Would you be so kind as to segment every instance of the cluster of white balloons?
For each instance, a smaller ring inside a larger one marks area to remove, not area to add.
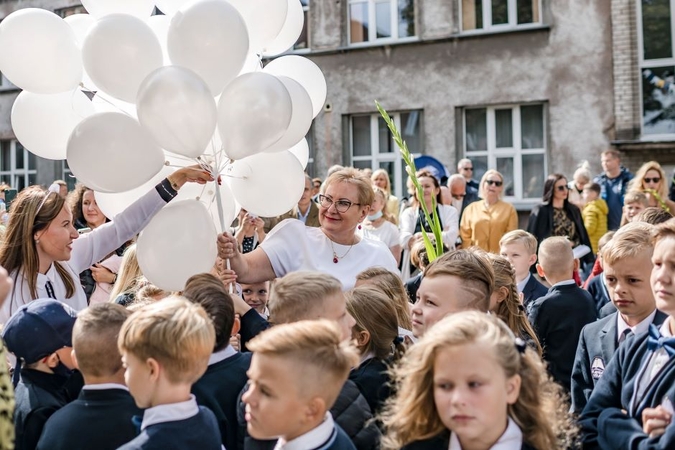
[[[63,19],[48,10],[29,8],[16,11],[0,22],[0,71],[22,91],[15,102],[10,116],[16,137],[29,151],[43,158],[67,161],[72,172],[81,182],[95,190],[97,202],[108,218],[116,215],[178,167],[199,164],[226,182],[183,187],[177,200],[158,214],[139,238],[139,262],[147,278],[164,289],[179,290],[189,275],[210,270],[215,260],[215,233],[231,223],[241,207],[264,218],[281,214],[292,208],[302,194],[309,147],[304,137],[326,100],[326,82],[320,69],[308,59],[297,55],[280,56],[262,68],[262,57],[278,55],[291,48],[301,33],[304,17],[300,0],[81,0],[89,14],[76,14]],[[166,15],[151,16],[155,6]]]

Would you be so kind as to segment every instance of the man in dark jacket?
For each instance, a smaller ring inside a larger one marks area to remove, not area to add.
[[[605,201],[609,207],[608,220],[608,230],[615,230],[619,228],[622,216],[623,202],[628,183],[633,178],[633,174],[627,169],[621,165],[620,153],[616,150],[610,149],[601,153],[601,162],[603,169],[603,173],[596,176],[593,181],[601,186],[601,196]]]

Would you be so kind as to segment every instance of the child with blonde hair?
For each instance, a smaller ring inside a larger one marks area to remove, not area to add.
[[[351,367],[359,363],[355,347],[344,341],[337,325],[326,320],[310,320],[278,325],[269,329],[252,340],[248,346],[253,352],[249,374],[250,386],[241,398],[246,404],[246,419],[248,434],[257,439],[278,439],[275,448],[291,448],[302,450],[316,448],[336,450],[355,450],[354,445],[346,434],[334,421],[329,411],[337,399]]]
[[[561,389],[548,378],[543,364],[537,354],[514,335],[502,321],[495,317],[474,310],[446,317],[429,330],[419,342],[410,348],[394,371],[394,388],[397,393],[387,404],[381,417],[386,431],[383,441],[383,450],[398,449],[413,450],[422,449],[499,448],[550,450],[568,448],[575,431],[561,397]]]
[[[389,375],[387,371],[389,364],[398,360],[405,350],[403,339],[398,336],[398,323],[395,310],[391,302],[384,293],[372,286],[360,286],[346,293],[347,305],[347,311],[355,320],[356,324],[352,328],[352,339],[360,353],[360,364],[352,370],[349,377],[357,386],[368,402],[373,414],[377,414],[385,400],[391,395]]]
[[[630,191],[625,194],[624,201],[623,212],[620,226],[633,221],[638,215],[641,212],[649,206],[648,198],[643,192],[637,191]]]
[[[124,450],[147,448],[192,448],[221,450],[221,437],[216,418],[208,408],[198,406],[190,387],[205,373],[215,342],[215,330],[212,322],[202,307],[176,295],[146,306],[132,314],[123,325],[118,338],[118,345],[126,371],[125,381],[138,407],[145,409],[140,429],[140,435],[120,448]]]

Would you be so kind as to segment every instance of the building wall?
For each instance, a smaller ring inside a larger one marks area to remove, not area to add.
[[[331,2],[330,8],[311,5],[311,52],[308,56],[322,68],[328,82],[328,99],[333,110],[319,114],[312,130],[319,174],[334,163],[350,163],[343,158],[345,138],[343,134],[342,117],[353,113],[376,112],[373,101],[377,99],[388,111],[423,109],[425,153],[436,157],[452,168],[462,151],[457,145],[463,131],[456,126],[460,107],[543,101],[548,103],[548,172],[560,171],[571,175],[580,161],[588,159],[599,169],[599,155],[614,137],[614,95],[612,87],[612,53],[611,8],[609,3],[580,0],[545,3],[545,23],[537,29],[470,36],[457,34],[456,1],[418,0],[417,17],[420,40],[416,42],[366,48],[345,48],[334,27],[318,26],[328,21],[324,14],[340,14],[346,18],[346,10]],[[347,33],[343,19],[342,36]],[[326,51],[330,42],[334,51]]]

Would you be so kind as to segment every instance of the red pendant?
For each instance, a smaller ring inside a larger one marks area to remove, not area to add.
[[[336,265],[337,264],[339,260],[338,259],[336,256],[334,256],[333,261]]]

